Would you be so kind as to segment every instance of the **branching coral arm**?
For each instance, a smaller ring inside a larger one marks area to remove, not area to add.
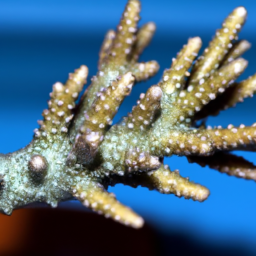
[[[136,42],[134,44],[130,58],[136,63],[139,58],[139,56],[143,53],[144,49],[148,46],[152,39],[154,35],[156,28],[155,24],[152,22],[148,22],[140,28],[139,29],[136,36],[137,38]]]
[[[206,155],[212,154],[216,151],[222,150],[226,151],[231,150],[250,150],[255,149],[256,139],[256,129],[255,125],[251,126],[252,127],[242,125],[236,128],[232,124],[226,129],[219,128],[215,129],[195,129],[179,131],[174,129],[172,130],[166,130],[161,133],[162,134],[155,132],[150,135],[151,141],[151,154],[159,155],[164,156],[169,156],[173,154],[182,155],[189,155],[193,154]]]
[[[178,170],[172,171],[169,169],[168,165],[164,165],[162,164],[159,169],[153,172],[145,173],[138,173],[130,175],[126,177],[116,177],[113,179],[110,178],[110,185],[113,186],[120,183],[134,187],[143,186],[141,187],[146,187],[151,190],[156,190],[164,194],[173,194],[179,197],[184,197],[187,199],[192,199],[196,201],[204,201],[209,195],[209,190],[205,187],[199,184],[192,182],[187,178],[184,178],[180,175]]]
[[[208,104],[208,103],[216,98],[218,94],[223,93],[238,76],[243,72],[247,65],[247,61],[241,58],[240,58],[224,66],[220,69],[216,71],[205,81],[203,80],[200,85],[196,86],[189,85],[186,91],[184,90],[179,93],[176,100],[176,104],[172,107],[173,111],[176,115],[173,114],[173,121],[176,123],[180,123],[184,125],[188,125],[192,122],[193,118],[191,118],[194,114],[202,109],[204,105]]]
[[[196,57],[201,47],[202,43],[200,37],[196,37],[188,40],[188,42],[178,54],[176,59],[174,59],[171,68],[166,70],[163,75],[162,80],[164,80],[158,84],[162,88],[163,92],[171,97],[173,97],[177,95],[178,94],[174,92],[178,92],[183,88],[185,81],[185,79],[188,74],[188,70],[192,65],[193,61]]]
[[[150,61],[146,62],[136,63],[130,69],[133,74],[135,77],[137,82],[143,81],[146,80],[151,77],[155,75],[159,68],[159,66],[157,62],[155,61]]]
[[[104,62],[110,53],[110,50],[113,43],[114,37],[115,39],[116,34],[114,30],[109,30],[106,34],[100,50],[99,57],[99,61],[98,66],[99,70],[101,66]]]
[[[214,100],[210,102],[206,105],[198,112],[194,115],[194,120],[199,120],[211,115],[218,115],[221,110],[226,110],[227,108],[234,107],[238,102],[242,102],[245,98],[250,97],[254,96],[253,95],[256,91],[256,74],[241,82],[237,83],[233,83],[224,93],[220,95]]]
[[[210,129],[205,132],[209,137],[209,138],[213,138],[213,143],[214,147],[218,150],[251,150],[255,148],[256,140],[256,127],[254,123],[252,126],[246,126],[242,125],[239,127],[234,127],[233,125],[229,125],[227,129]]]
[[[125,9],[120,22],[118,26],[117,27],[117,31],[116,36],[113,41],[108,63],[112,63],[115,65],[125,65],[127,62],[128,57],[132,50],[132,48],[136,40],[137,24],[140,18],[139,15],[141,7],[140,6],[140,2],[137,0],[129,0],[127,5]]]
[[[242,157],[237,156],[230,153],[220,152],[218,152],[211,156],[202,157],[198,156],[189,156],[188,159],[190,163],[197,163],[201,166],[203,167],[208,166],[213,169],[215,169],[222,173],[225,173],[231,176],[234,176],[240,178],[256,180],[256,166],[252,163],[246,160]]]
[[[215,37],[211,42],[209,46],[205,49],[203,54],[198,60],[193,67],[189,81],[189,84],[196,85],[198,84],[200,80],[206,78],[219,67],[221,62],[224,58],[227,52],[232,46],[232,40],[237,39],[238,32],[239,32],[246,19],[247,13],[244,7],[238,7],[226,18],[221,29],[217,31]]]
[[[247,66],[248,62],[241,58],[240,58],[222,67],[218,70],[211,76],[209,78],[206,82],[202,81],[202,83],[194,88],[191,84],[188,88],[188,92],[184,95],[179,95],[185,97],[188,101],[188,106],[186,112],[192,109],[196,112],[201,110],[203,106],[207,104],[216,98],[218,94],[222,93],[229,87],[231,83],[241,75]],[[187,116],[189,114],[183,113]]]
[[[139,0],[130,0],[128,2],[120,22],[115,33],[112,32],[106,36],[105,42],[103,43],[99,70],[97,75],[92,80],[91,84],[84,94],[76,112],[76,117],[74,118],[71,130],[71,136],[72,140],[75,140],[76,135],[85,120],[84,112],[89,110],[97,94],[102,88],[106,88],[111,85],[112,81],[130,71],[134,74],[137,81],[141,81],[149,78],[156,74],[160,66],[154,61],[143,63],[137,63],[138,56],[149,43],[154,31],[153,25],[149,23],[143,27],[137,33],[137,24],[139,20],[140,4]],[[107,54],[107,58],[103,57]]]
[[[76,136],[76,140],[72,151],[70,154],[69,158],[74,159],[75,155],[78,163],[86,164],[90,163],[94,158],[98,148],[103,139],[107,129],[112,123],[112,119],[113,119],[119,107],[123,101],[125,97],[130,94],[135,79],[131,72],[129,72],[124,75],[118,80],[112,82],[111,86],[102,89],[97,95],[97,97],[89,110],[85,114],[86,118],[80,129],[80,133]]]
[[[51,98],[48,102],[49,109],[44,110],[43,113],[44,121],[39,121],[40,129],[35,129],[35,137],[46,137],[48,134],[65,136],[68,131],[68,127],[73,117],[73,110],[75,107],[75,102],[77,99],[79,94],[83,88],[84,84],[86,83],[86,79],[88,74],[88,68],[83,65],[73,73],[69,74],[69,78],[65,84],[58,82],[53,85],[53,90],[51,94],[50,93]]]
[[[225,56],[225,57],[222,64],[220,65],[225,65],[239,57],[243,55],[246,51],[250,49],[251,45],[247,40],[242,40],[235,42],[232,47]]]
[[[158,170],[149,175],[149,179],[152,183],[155,188],[162,193],[168,194],[170,193],[174,194],[179,197],[183,196],[187,199],[191,198],[192,199],[197,201],[201,201],[201,202],[208,198],[209,194],[209,190],[205,187],[203,186],[190,181],[189,180],[188,178],[184,178],[180,176],[178,171],[170,171],[169,167],[166,165],[162,165]]]
[[[94,211],[105,215],[105,217],[109,217],[123,224],[131,226],[135,228],[139,228],[142,227],[144,222],[142,218],[135,213],[129,208],[120,203],[115,197],[115,195],[107,192],[101,185],[91,181],[84,184],[80,183],[73,187],[73,193],[76,198],[82,202],[85,206],[90,208]]]
[[[146,131],[149,129],[155,120],[154,120],[156,113],[156,112],[160,110],[160,102],[162,95],[162,91],[160,87],[158,86],[151,86],[145,94],[141,94],[139,99],[141,100],[137,101],[137,105],[133,107],[132,112],[128,114],[128,117],[124,118],[124,122],[127,126],[129,129],[129,127],[141,132]]]

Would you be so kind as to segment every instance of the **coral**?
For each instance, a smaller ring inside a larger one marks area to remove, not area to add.
[[[137,30],[137,24],[139,20],[140,4],[139,0],[129,0],[116,31],[111,30],[107,33],[101,49],[97,75],[92,78],[91,84],[85,91],[78,104],[76,102],[87,78],[88,68],[83,65],[72,73],[65,84],[59,82],[55,83],[48,104],[49,108],[43,111],[43,120],[39,121],[39,128],[34,130],[34,138],[28,146],[16,152],[0,156],[0,208],[2,212],[9,215],[15,209],[33,202],[46,202],[55,208],[60,201],[76,198],[92,210],[125,224],[137,228],[143,226],[143,219],[118,201],[113,194],[107,192],[108,187],[120,183],[135,187],[140,185],[163,193],[200,201],[206,200],[209,195],[209,189],[180,176],[178,171],[171,171],[163,162],[163,157],[175,155],[186,156],[191,162],[195,162],[203,166],[207,165],[222,172],[239,177],[256,180],[256,171],[255,166],[242,158],[231,154],[231,150],[255,150],[256,134],[256,125],[235,127],[230,125],[225,129],[221,127],[207,127],[203,124],[199,125],[197,121],[234,105],[256,92],[256,75],[238,83],[235,81],[247,66],[247,61],[239,57],[251,46],[246,40],[238,41],[237,35],[245,21],[247,13],[244,7],[237,7],[225,20],[222,27],[200,57],[197,57],[202,44],[199,37],[191,38],[172,61],[171,67],[164,72],[162,79],[158,84],[150,87],[145,94],[141,94],[136,106],[118,123],[112,126],[112,120],[125,97],[129,95],[135,83],[152,77],[159,69],[157,62],[153,61],[139,64],[138,59],[143,50],[150,42],[155,30],[155,23],[149,22]]]

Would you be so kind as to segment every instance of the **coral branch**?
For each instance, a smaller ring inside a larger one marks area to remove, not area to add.
[[[155,61],[148,61],[150,62],[142,63],[137,63],[132,66],[131,71],[135,77],[137,82],[143,81],[148,79],[149,78],[153,76],[158,72],[159,68],[159,66],[157,62]]]
[[[132,73],[128,72],[119,80],[113,81],[111,86],[103,89],[98,93],[97,97],[91,107],[89,111],[85,113],[86,118],[84,123],[80,129],[80,134],[77,135],[75,144],[73,149],[70,155],[77,155],[77,163],[87,164],[91,162],[95,155],[100,144],[104,138],[105,133],[107,128],[112,124],[112,120],[114,117],[119,107],[124,100],[125,96],[129,95],[135,80],[134,76],[132,76]]]
[[[123,205],[117,201],[114,195],[109,193],[103,189],[100,185],[92,182],[88,185],[78,184],[73,190],[74,196],[78,199],[87,207],[91,208],[92,210],[105,215],[105,217],[109,217],[116,221],[117,221],[123,224],[131,226],[135,228],[140,228],[144,222],[142,218],[135,213],[129,208]]]
[[[225,65],[239,57],[243,55],[243,53],[250,49],[251,45],[247,40],[242,40],[240,41],[236,41],[238,42],[234,43],[232,47],[226,55],[223,61],[222,65]]]
[[[252,163],[248,161],[241,157],[229,153],[219,152],[218,152],[214,154],[215,155],[205,157],[195,156],[189,156],[188,159],[190,163],[197,163],[201,166],[204,167],[208,165],[210,168],[215,169],[222,173],[225,173],[231,176],[235,176],[239,178],[249,179],[256,180],[256,166]]]
[[[217,128],[215,129],[210,129],[178,130],[174,129],[165,131],[161,134],[156,132],[151,134],[150,138],[151,140],[151,153],[155,155],[168,156],[173,154],[182,155],[189,155],[193,154],[202,155],[208,155],[213,153],[218,150],[251,150],[255,148],[256,138],[256,129],[255,125],[249,127],[242,125],[238,128],[234,127],[233,125],[229,125],[228,129]]]
[[[166,164],[165,166],[162,165],[158,170],[152,173],[149,177],[155,188],[162,193],[163,193],[167,194],[172,193],[179,197],[183,196],[188,199],[189,198],[190,198],[197,201],[202,201],[206,200],[209,195],[209,190],[203,186],[189,181],[187,178],[184,178],[180,176],[178,171],[171,172]]]
[[[148,46],[151,41],[156,29],[156,27],[154,23],[153,22],[149,22],[142,26],[138,31],[137,35],[137,39],[134,45],[132,54],[131,55],[133,60],[136,61],[137,61],[139,57],[147,46]]]
[[[39,136],[47,137],[47,134],[56,135],[66,134],[68,132],[68,128],[69,124],[73,117],[72,111],[75,107],[75,102],[77,99],[80,92],[83,88],[84,84],[86,83],[86,79],[88,74],[88,68],[83,65],[73,73],[69,74],[69,78],[64,86],[59,81],[53,85],[53,91],[50,95],[51,99],[48,103],[49,109],[43,111],[44,121],[39,121],[40,129],[35,129],[35,137],[41,137]]]
[[[110,50],[113,44],[113,41],[116,35],[115,31],[111,30],[109,30],[106,35],[102,44],[102,46],[99,55],[99,59],[98,68],[100,69],[102,64],[105,62],[109,54],[110,54]]]
[[[164,72],[163,76],[163,80],[159,85],[167,95],[173,94],[175,91],[179,91],[183,88],[185,80],[186,75],[188,70],[192,65],[193,61],[196,57],[201,47],[202,43],[200,37],[196,37],[189,40],[187,46],[186,44],[173,62],[172,67]]]
[[[108,62],[113,63],[116,65],[124,65],[127,61],[128,57],[132,51],[132,47],[136,40],[137,24],[140,18],[139,16],[140,8],[140,2],[137,0],[129,0],[124,12],[121,20],[120,23],[117,27],[118,34],[117,32],[115,39],[113,41],[113,46],[111,49],[111,53]]]
[[[254,124],[252,127],[250,127],[242,125],[238,128],[234,127],[233,125],[229,125],[227,129],[215,129],[207,130],[206,134],[211,138],[214,143],[214,147],[219,150],[236,150],[234,149],[250,150],[255,147],[256,139],[256,128]]]
[[[208,134],[208,130],[196,130],[198,129],[190,130],[182,129],[184,130],[170,129],[161,132],[163,133],[155,132],[150,135],[151,145],[150,143],[151,153],[155,155],[167,156],[171,156],[172,154],[183,155],[188,155],[192,154],[205,155],[212,154],[214,150],[214,142],[212,138]]]
[[[187,90],[187,94],[184,93],[179,95],[181,99],[185,97],[188,102],[188,107],[184,109],[184,116],[189,116],[189,110],[200,111],[203,106],[207,104],[212,100],[214,100],[219,93],[223,93],[230,85],[236,78],[240,76],[247,66],[248,62],[241,58],[240,58],[224,66],[217,71],[205,81],[202,78],[200,81],[199,86],[194,87],[190,85]]]
[[[216,32],[216,36],[210,43],[209,47],[205,49],[203,54],[198,60],[195,64],[192,70],[190,79],[189,84],[195,85],[202,79],[209,76],[213,71],[217,69],[224,58],[227,52],[232,45],[232,40],[237,38],[238,33],[246,20],[247,12],[244,7],[238,7],[226,18],[221,29]]]
[[[137,106],[133,107],[132,113],[128,114],[128,118],[125,119],[125,122],[128,127],[136,130],[143,131],[148,129],[152,124],[153,123],[156,112],[160,109],[160,101],[162,96],[162,92],[159,86],[153,86],[148,89],[148,90],[146,94],[142,94],[140,95],[140,99]]]
[[[244,99],[248,97],[252,97],[253,95],[256,91],[256,74],[239,83],[235,83],[230,86],[223,94],[219,95],[216,99],[212,101],[207,105],[203,107],[200,111],[195,114],[194,119],[195,120],[203,119],[204,118],[211,115],[218,115],[221,110],[225,110],[228,108],[233,107],[239,102],[243,102]]]
[[[115,33],[111,32],[107,35],[102,47],[98,74],[92,79],[92,83],[86,91],[81,99],[79,107],[77,110],[70,132],[72,141],[75,141],[75,137],[85,120],[84,112],[87,112],[91,107],[95,99],[98,92],[103,88],[110,86],[113,80],[114,80],[128,72],[131,72],[135,75],[136,81],[143,81],[155,75],[159,68],[159,66],[156,61],[151,61],[144,63],[138,63],[136,62],[140,54],[149,43],[154,32],[154,27],[153,23],[148,23],[145,25],[137,32],[137,24],[139,20],[140,4],[139,0],[129,0],[126,7],[119,24]]]
[[[184,197],[187,199],[192,199],[196,201],[200,201],[201,202],[207,199],[210,193],[207,188],[199,184],[189,181],[189,179],[181,177],[178,170],[171,171],[167,165],[162,164],[158,170],[151,172],[147,173],[143,173],[120,177],[114,177],[114,179],[110,179],[110,185],[113,186],[120,183],[134,187],[140,186],[149,188],[151,190],[156,190],[164,194],[173,194],[179,197]]]

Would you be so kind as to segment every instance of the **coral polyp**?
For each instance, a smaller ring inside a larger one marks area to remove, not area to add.
[[[9,216],[13,210],[34,202],[45,202],[55,208],[60,201],[76,198],[85,206],[118,222],[137,228],[143,225],[143,219],[129,208],[120,203],[113,194],[107,191],[108,187],[121,183],[134,187],[143,186],[167,194],[171,194],[202,202],[209,196],[209,190],[205,187],[181,176],[178,170],[171,171],[169,166],[163,164],[163,159],[173,155],[186,156],[190,162],[194,162],[240,178],[256,180],[256,170],[253,164],[233,154],[229,151],[242,150],[255,151],[256,125],[235,127],[230,124],[226,129],[219,126],[211,127],[198,122],[211,115],[215,115],[254,94],[256,87],[256,74],[241,82],[235,82],[249,64],[240,56],[250,48],[250,43],[245,40],[238,41],[238,34],[246,20],[247,12],[244,7],[237,7],[226,19],[207,48],[198,56],[202,43],[199,37],[190,38],[172,61],[171,67],[165,70],[160,82],[141,94],[136,106],[117,124],[112,125],[112,121],[124,99],[128,96],[136,83],[150,78],[157,73],[159,66],[156,61],[138,62],[139,57],[150,42],[156,29],[154,23],[150,22],[138,29],[137,25],[139,20],[140,4],[139,0],[129,0],[117,29],[108,31],[101,48],[97,74],[91,78],[91,83],[79,99],[79,95],[83,89],[89,72],[87,66],[83,65],[69,75],[66,83],[54,83],[47,109],[43,110],[43,120],[39,121],[39,128],[34,130],[34,138],[28,146],[13,153],[0,156],[0,210]]]

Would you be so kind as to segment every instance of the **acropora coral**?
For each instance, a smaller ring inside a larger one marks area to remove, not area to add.
[[[156,61],[138,62],[138,58],[150,42],[156,29],[154,23],[150,22],[138,29],[137,24],[139,20],[140,4],[139,0],[129,0],[116,31],[111,30],[107,32],[99,54],[98,73],[91,80],[91,85],[85,90],[78,104],[76,103],[88,76],[88,68],[83,65],[70,74],[65,84],[59,82],[55,83],[48,104],[49,108],[43,111],[43,120],[39,121],[39,128],[34,130],[34,138],[28,146],[13,153],[0,156],[0,208],[3,213],[10,215],[13,210],[33,202],[45,202],[53,207],[57,206],[60,201],[76,198],[86,207],[126,225],[138,228],[143,225],[143,219],[130,209],[119,202],[112,193],[107,192],[108,187],[120,183],[135,187],[140,185],[163,193],[200,201],[206,200],[209,195],[209,189],[180,176],[179,171],[171,171],[167,165],[163,165],[163,158],[175,155],[188,157],[190,161],[198,163],[203,166],[207,165],[222,172],[242,178],[256,180],[256,172],[251,163],[240,157],[230,154],[234,150],[255,150],[256,134],[256,125],[235,127],[231,124],[226,128],[218,127],[206,127],[202,122],[199,126],[197,121],[211,115],[216,115],[220,111],[233,106],[248,96],[252,96],[256,89],[256,74],[241,82],[234,82],[247,67],[247,61],[239,57],[250,47],[250,43],[244,40],[238,41],[238,33],[246,20],[247,12],[244,7],[238,7],[228,16],[202,55],[198,57],[198,53],[201,47],[200,37],[191,38],[172,61],[171,67],[165,70],[160,82],[141,94],[136,106],[118,123],[112,126],[112,121],[125,97],[129,95],[135,83],[148,79],[157,73],[159,66]]]

